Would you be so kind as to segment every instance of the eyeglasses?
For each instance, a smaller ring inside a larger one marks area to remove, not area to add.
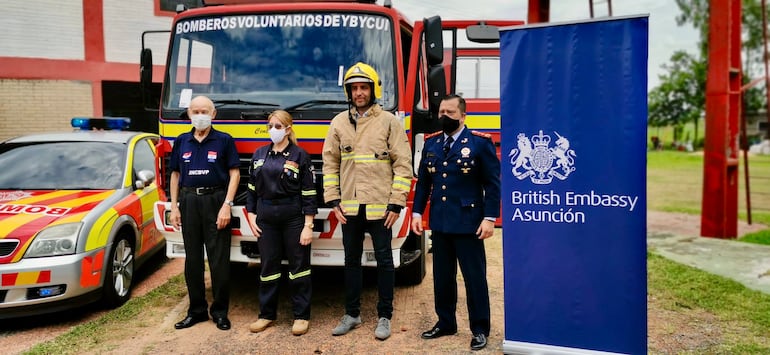
[[[280,124],[267,124],[267,128],[270,129],[275,128],[279,130],[283,129],[284,128],[288,128],[292,126],[283,126],[283,125],[279,123]]]

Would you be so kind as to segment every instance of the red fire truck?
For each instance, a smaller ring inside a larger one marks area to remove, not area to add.
[[[267,114],[276,109],[284,109],[292,114],[299,142],[314,158],[318,196],[322,199],[321,150],[330,119],[337,113],[349,108],[342,88],[342,78],[346,70],[357,61],[374,66],[382,81],[382,97],[378,102],[401,120],[413,146],[415,170],[419,162],[425,134],[440,130],[435,112],[441,97],[448,92],[462,94],[468,102],[468,128],[491,133],[499,147],[499,51],[496,26],[519,25],[522,21],[442,21],[438,16],[412,23],[387,0],[382,6],[370,1],[320,1],[231,0],[214,2],[206,1],[207,6],[191,9],[180,8],[173,22],[159,107],[159,133],[162,139],[160,154],[168,153],[175,137],[191,128],[185,109],[193,96],[206,95],[214,101],[218,112],[214,127],[233,135],[242,161],[242,187],[232,211],[233,220],[231,257],[233,262],[259,262],[259,251],[256,240],[246,221],[245,186],[249,159],[256,148],[270,142],[266,126]],[[409,201],[394,229],[392,248],[399,283],[410,284],[420,283],[425,273],[426,236],[410,234],[411,205]],[[319,201],[320,208],[315,222],[311,261],[314,265],[344,266],[344,256],[340,225],[323,201]],[[181,234],[167,222],[168,202],[159,202],[155,207],[156,224],[167,240],[168,257],[185,257]],[[152,53],[143,47],[141,67],[142,88],[148,91],[152,78]],[[367,239],[362,263],[366,266],[376,266],[371,241]]]

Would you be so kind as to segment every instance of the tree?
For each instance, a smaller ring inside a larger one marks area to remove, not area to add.
[[[700,32],[699,53],[691,54],[679,51],[671,56],[670,63],[663,66],[669,73],[660,76],[661,84],[650,92],[649,99],[650,125],[680,125],[687,122],[694,122],[697,137],[699,120],[705,110],[705,84],[707,68],[708,46],[709,0],[675,0],[681,12],[676,19],[680,26],[690,24]],[[762,21],[761,0],[742,0],[742,48],[744,49],[743,82],[748,83],[753,78],[765,76],[762,34]],[[751,88],[744,92],[745,111],[754,111],[766,106],[765,86]]]
[[[660,76],[661,84],[650,92],[649,99],[649,124],[653,126],[681,126],[688,122],[695,122],[695,132],[697,138],[698,128],[698,122],[703,113],[705,102],[705,63],[687,52],[677,51],[671,56],[671,63],[663,66],[669,73]],[[682,140],[675,129],[674,140],[680,141]]]

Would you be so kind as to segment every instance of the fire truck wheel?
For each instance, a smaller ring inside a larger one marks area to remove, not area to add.
[[[106,307],[113,308],[121,305],[129,299],[132,285],[135,266],[134,259],[134,248],[128,238],[124,235],[120,235],[116,239],[111,248],[108,260],[103,288],[103,302]]]
[[[410,232],[409,239],[402,248],[401,257],[402,265],[397,271],[396,276],[397,283],[401,285],[416,285],[421,283],[426,273],[426,253],[427,249],[426,244],[427,238],[424,232],[419,235]]]

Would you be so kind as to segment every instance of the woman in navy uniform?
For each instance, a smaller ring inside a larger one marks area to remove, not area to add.
[[[254,152],[249,169],[249,180],[247,200],[248,221],[258,240],[261,261],[260,288],[259,294],[260,304],[259,319],[250,325],[251,332],[261,332],[272,324],[277,317],[279,282],[281,278],[281,263],[283,256],[287,257],[289,266],[288,275],[292,298],[294,321],[291,334],[300,335],[307,333],[312,289],[310,260],[311,244],[313,236],[313,220],[317,210],[313,168],[308,153],[297,145],[296,136],[292,128],[292,117],[287,111],[276,110],[267,118],[270,137],[273,143],[259,148]]]
[[[430,220],[433,260],[435,310],[439,321],[429,330],[421,334],[423,339],[432,339],[457,333],[456,311],[457,297],[456,273],[458,261],[464,278],[472,336],[470,349],[479,350],[486,346],[490,330],[490,311],[486,270],[486,258],[483,240],[492,236],[494,232],[494,223],[500,212],[500,162],[490,135],[468,130],[464,125],[466,114],[465,99],[456,95],[450,95],[442,100],[439,111],[444,130],[427,136],[419,169],[419,176],[415,189],[412,231],[419,234],[423,233],[422,215],[430,199]]]

